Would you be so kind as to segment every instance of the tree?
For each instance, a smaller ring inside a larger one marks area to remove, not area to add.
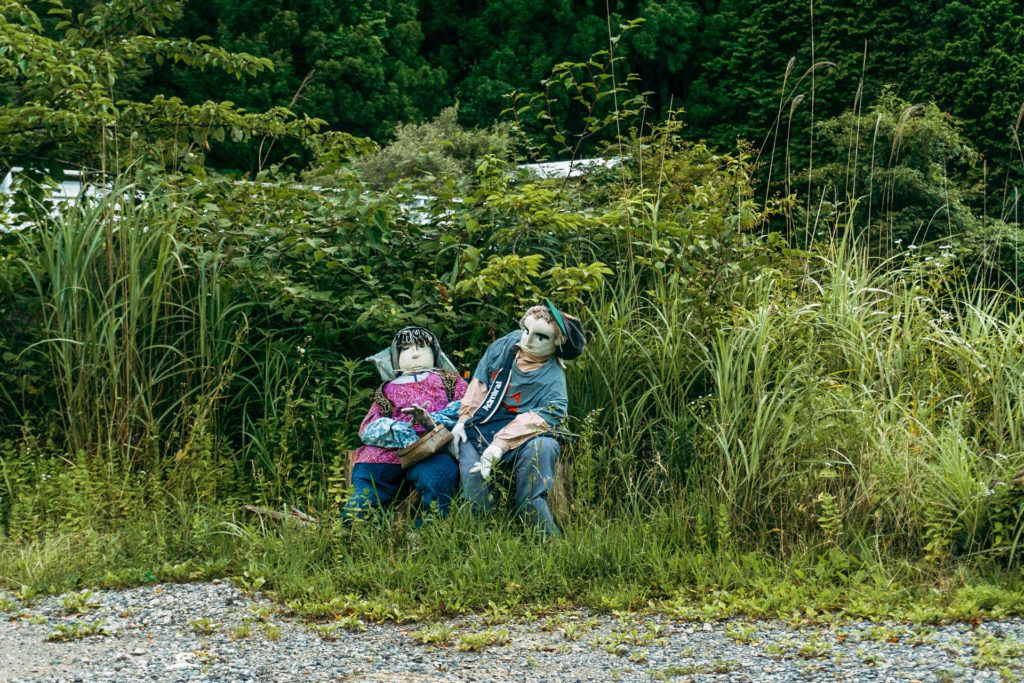
[[[174,62],[199,70],[218,70],[237,79],[272,68],[269,60],[242,53],[233,53],[202,40],[175,39],[158,36],[181,8],[174,0],[99,2],[76,14],[59,0],[49,0],[49,15],[57,20],[50,29],[26,3],[2,0],[0,6],[0,164],[36,167],[77,165],[113,170],[141,159],[172,167],[200,164],[209,145],[229,138],[238,142],[261,136],[304,136],[314,131],[321,123],[279,107],[263,113],[247,113],[228,101],[190,104],[158,93],[146,100],[131,99],[125,85],[154,64]]]
[[[285,105],[300,113],[327,120],[333,128],[381,139],[390,135],[399,122],[419,120],[436,113],[445,103],[443,70],[429,64],[419,53],[423,38],[414,0],[216,0],[191,7],[179,25],[191,35],[212,34],[221,47],[255,53],[274,65],[274,73],[255,86],[205,75],[198,79],[193,73],[174,68],[153,75],[149,87],[165,87],[166,83],[181,96],[208,97],[223,93],[245,106],[259,109]]]

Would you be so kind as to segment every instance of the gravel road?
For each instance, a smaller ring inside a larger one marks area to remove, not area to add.
[[[835,626],[795,628],[776,621],[681,622],[662,615],[596,615],[584,612],[568,612],[530,621],[486,624],[479,616],[429,624],[362,624],[353,618],[316,626],[283,615],[273,603],[243,594],[229,582],[153,585],[132,589],[46,597],[26,606],[8,594],[0,597],[6,618],[0,626],[0,681],[474,681],[598,681],[704,680],[735,681],[991,681],[1024,676],[1024,619],[934,627],[850,622]]]

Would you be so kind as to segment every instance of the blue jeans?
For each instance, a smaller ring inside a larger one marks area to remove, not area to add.
[[[526,519],[551,536],[560,536],[560,531],[554,520],[547,502],[547,494],[554,482],[555,466],[560,450],[558,442],[551,436],[543,435],[532,438],[520,446],[510,450],[503,455],[498,466],[502,467],[511,461],[514,473],[516,510]],[[479,459],[482,445],[471,438],[460,445],[459,469],[462,481],[462,498],[471,502],[472,506],[479,511],[488,512],[493,511],[494,503],[489,482],[470,470]]]
[[[445,450],[427,458],[404,471],[400,465],[380,463],[355,463],[352,472],[351,492],[341,514],[343,521],[348,522],[366,517],[374,508],[384,507],[394,502],[399,502],[410,494],[413,489],[419,492],[421,510],[429,510],[434,503],[439,513],[444,517],[448,512],[458,484],[458,468],[453,458]]]

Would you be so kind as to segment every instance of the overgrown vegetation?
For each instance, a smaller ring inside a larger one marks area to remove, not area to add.
[[[0,380],[0,582],[23,593],[233,575],[245,590],[271,590],[288,608],[312,618],[343,615],[347,626],[485,609],[502,614],[543,604],[585,604],[601,610],[655,606],[684,616],[773,615],[800,618],[847,615],[925,620],[1018,613],[1024,599],[1018,575],[1024,544],[1024,333],[1016,251],[1019,228],[1010,214],[979,215],[968,200],[975,152],[936,107],[913,107],[888,94],[869,110],[820,123],[817,171],[794,181],[787,144],[758,156],[744,143],[732,154],[684,139],[680,117],[647,125],[641,100],[630,100],[613,53],[560,67],[561,79],[514,111],[510,127],[465,132],[449,113],[430,125],[404,128],[395,144],[382,150],[343,133],[313,134],[313,124],[264,131],[263,147],[304,145],[310,160],[267,167],[252,179],[228,178],[182,159],[219,138],[133,137],[127,123],[85,125],[61,147],[98,161],[100,196],[55,210],[27,186],[18,191],[4,223],[24,228],[0,234]],[[465,512],[415,530],[400,513],[344,530],[333,522],[346,489],[344,465],[375,382],[364,356],[380,349],[396,327],[410,322],[432,326],[463,370],[471,368],[488,342],[513,327],[518,311],[545,294],[585,319],[591,342],[569,371],[573,437],[563,452],[558,513],[566,538],[545,543],[510,518],[475,520]],[[578,153],[581,140],[612,136],[618,165],[572,180],[537,178],[514,166],[509,149],[547,125],[554,144]],[[315,528],[269,528],[237,515],[242,502],[315,510],[324,522]],[[544,119],[556,97],[594,115],[573,131]],[[44,38],[10,2],[1,28],[32,46]],[[183,129],[233,125],[182,110]],[[479,650],[501,640],[499,628],[459,644]],[[595,65],[604,76],[586,84],[569,78]],[[73,114],[39,106],[44,126]],[[26,158],[47,152],[38,146],[16,152]],[[40,88],[15,80],[28,96]],[[758,174],[773,162],[785,172]]]

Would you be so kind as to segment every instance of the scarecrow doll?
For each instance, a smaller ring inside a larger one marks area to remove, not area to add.
[[[532,307],[522,316],[518,329],[492,343],[477,366],[460,407],[458,422],[452,430],[452,443],[458,448],[463,497],[477,510],[490,511],[493,505],[489,481],[493,469],[506,463],[513,469],[517,511],[547,535],[556,536],[560,534],[547,502],[547,495],[554,482],[554,470],[560,447],[553,434],[565,417],[568,404],[563,361],[578,357],[582,352],[585,340],[580,320],[562,313],[547,299],[544,304]]]
[[[363,444],[356,452],[349,498],[342,511],[343,521],[363,517],[370,510],[399,501],[414,490],[419,491],[421,507],[434,508],[442,515],[446,515],[458,485],[458,466],[446,447],[411,464],[400,457],[437,424],[449,429],[455,425],[467,386],[440,348],[437,338],[424,327],[406,327],[396,333],[389,348],[369,359],[376,364],[384,382],[374,395],[370,408],[358,431]]]

